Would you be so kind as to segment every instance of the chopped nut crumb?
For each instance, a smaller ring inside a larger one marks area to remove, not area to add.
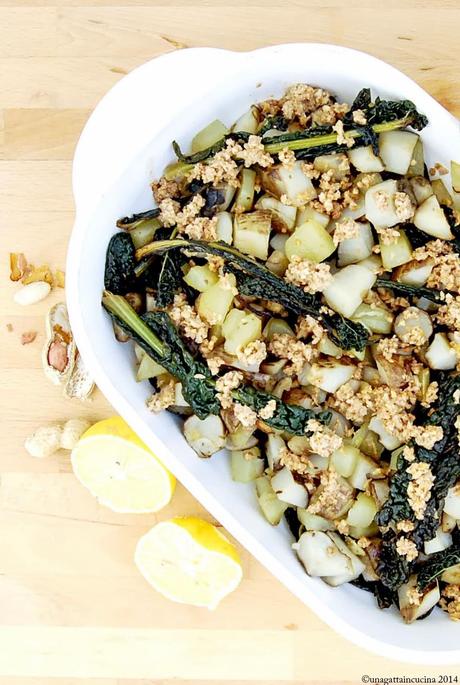
[[[250,366],[254,365],[259,364],[266,358],[267,354],[267,350],[265,342],[261,340],[257,340],[252,342],[247,345],[241,350],[237,351],[237,357],[239,361],[246,365]]]
[[[242,405],[237,402],[235,402],[233,406],[235,416],[240,423],[245,427],[251,427],[256,425],[257,420],[257,416],[256,412],[246,405]]]
[[[415,461],[415,451],[413,447],[406,445],[403,449],[402,454],[405,460],[411,463]]]
[[[221,183],[227,183],[231,186],[238,187],[239,183],[238,177],[239,169],[238,165],[234,159],[243,152],[243,148],[239,144],[230,139],[226,141],[226,146],[205,162],[199,163],[195,165],[190,175],[191,179],[195,178],[201,180],[205,183],[210,183],[214,185]]]
[[[270,154],[266,153],[262,142],[262,138],[256,135],[251,135],[248,140],[244,145],[242,151],[238,153],[238,159],[243,159],[245,167],[250,167],[254,165],[257,165],[264,168],[273,165],[274,161]]]
[[[460,621],[460,585],[456,584],[449,584],[442,590],[441,595],[442,595],[440,603],[441,608],[446,611],[451,619],[456,621]]]
[[[356,109],[358,110],[353,111],[352,116],[353,122],[359,125],[363,125],[363,126],[367,124],[367,119],[364,113],[361,109]]]
[[[293,255],[284,275],[285,280],[303,287],[304,291],[309,293],[322,292],[330,284],[332,277],[330,270],[330,265],[325,263],[317,263],[298,257],[297,255]]]
[[[345,218],[336,223],[335,229],[333,235],[333,241],[336,246],[341,242],[349,239],[356,238],[359,234],[360,224],[353,219]]]
[[[334,124],[332,128],[337,134],[337,143],[340,145],[345,145],[350,148],[354,145],[354,139],[349,133],[344,131],[343,122],[339,120]]]
[[[389,227],[374,227],[383,245],[388,245],[395,244],[398,240],[400,236],[400,232],[397,228]],[[380,247],[379,245],[374,247]],[[379,249],[378,253],[381,251]]]
[[[266,420],[272,418],[275,413],[277,406],[276,400],[272,398],[259,412],[259,417],[264,420]]]
[[[216,383],[217,397],[223,409],[226,409],[231,407],[233,403],[232,392],[234,390],[240,385],[243,380],[243,374],[236,371],[229,371],[221,377],[217,379]]]
[[[396,548],[398,555],[406,557],[408,562],[414,561],[418,556],[418,551],[416,546],[414,542],[403,536],[397,540],[396,544]]]
[[[409,587],[407,591],[407,597],[409,604],[410,605],[415,606],[419,606],[421,602],[422,597],[423,597],[422,593],[419,592],[416,586],[412,586],[414,587]]]
[[[313,354],[313,350],[311,346],[295,339],[290,334],[275,334],[269,344],[268,349],[270,353],[279,358],[288,360],[290,362],[289,367],[285,367],[284,371],[288,375],[298,375],[302,370],[306,362],[311,361]]]
[[[311,501],[308,507],[308,511],[314,514],[319,514],[330,520],[334,520],[348,502],[350,497],[350,487],[346,481],[340,477],[338,473],[333,470],[329,469],[321,472],[321,483],[317,491],[314,501]]]
[[[164,177],[160,177],[159,181],[154,181],[151,185],[155,201],[159,204],[166,199],[173,199],[179,195],[180,191],[179,186],[177,182],[173,180],[168,180]]]
[[[324,330],[320,323],[310,315],[299,316],[296,325],[296,335],[298,339],[307,338],[311,335],[312,336],[311,345],[317,345],[325,334]]]
[[[299,474],[304,475],[310,472],[312,468],[310,461],[305,454],[298,455],[292,452],[285,447],[279,451],[279,463],[283,466],[285,466],[294,472]]]
[[[186,337],[198,343],[203,343],[206,339],[208,334],[209,326],[200,316],[193,307],[188,304],[184,293],[175,294],[173,305],[169,313],[173,322],[181,331]]]
[[[415,207],[412,203],[411,199],[407,193],[403,192],[396,192],[393,199],[394,201],[396,215],[401,222],[407,221],[413,217],[415,212]]]
[[[306,431],[312,433],[309,439],[312,450],[321,456],[328,457],[341,447],[343,441],[341,437],[315,419],[311,419],[307,422]]]
[[[154,394],[148,399],[147,404],[148,409],[155,413],[158,413],[175,404],[175,380],[171,380],[159,390],[159,392]]]
[[[282,165],[284,167],[288,169],[293,169],[296,159],[294,151],[287,148],[283,148],[278,154],[278,158]]]
[[[404,532],[410,532],[414,530],[415,526],[413,522],[408,519],[405,519],[398,522],[397,521],[396,527],[397,531]]]
[[[423,519],[427,503],[430,497],[431,491],[434,481],[434,477],[428,464],[424,462],[414,462],[407,468],[407,472],[411,475],[412,479],[407,488],[408,501],[416,517],[419,521]]]

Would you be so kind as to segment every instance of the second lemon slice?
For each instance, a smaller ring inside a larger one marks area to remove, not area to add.
[[[78,479],[102,504],[119,513],[145,513],[157,511],[170,502],[175,486],[175,479],[121,417],[113,417],[94,424],[89,430],[85,432],[72,452],[71,459],[74,472]]]
[[[179,517],[158,523],[139,540],[135,554],[135,563],[147,581],[164,596],[174,601],[214,609],[223,598],[237,587],[242,577],[241,561],[234,545],[213,525],[196,517]]]

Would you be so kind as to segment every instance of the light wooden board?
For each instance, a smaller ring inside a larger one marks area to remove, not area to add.
[[[460,117],[459,0],[386,0],[310,0],[219,0],[0,0],[0,383],[0,685],[171,685],[178,682],[184,685],[317,683],[333,685],[360,682],[363,674],[375,677],[458,674],[460,668],[432,668],[401,665],[370,655],[337,636],[283,588],[243,550],[245,578],[241,586],[215,613],[168,603],[150,589],[131,563],[136,540],[157,520],[176,514],[208,515],[181,486],[171,505],[158,516],[118,516],[100,507],[73,478],[66,453],[46,460],[34,460],[23,451],[23,439],[39,424],[79,416],[97,420],[112,412],[100,393],[87,406],[64,400],[59,390],[44,379],[40,363],[44,313],[63,293],[29,309],[21,309],[12,302],[14,286],[8,282],[7,252],[23,250],[34,263],[49,261],[56,267],[64,267],[66,244],[72,225],[71,160],[75,142],[88,115],[104,92],[137,64],[180,45],[250,49],[269,43],[303,41],[335,42],[373,52],[406,72]],[[25,347],[19,343],[22,331],[38,330],[36,342]]]

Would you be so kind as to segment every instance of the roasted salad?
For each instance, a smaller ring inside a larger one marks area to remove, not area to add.
[[[170,411],[182,417],[184,437],[201,458],[228,449],[216,459],[230,459],[233,480],[253,484],[261,513],[272,526],[285,519],[295,539],[292,546],[307,573],[335,587],[348,582],[374,594],[381,609],[396,605],[406,623],[427,616],[437,604],[451,619],[460,620],[460,265],[459,164],[426,166],[421,131],[429,122],[411,101],[375,100],[367,87],[359,92],[352,104],[342,103],[321,87],[295,83],[279,98],[256,103],[230,127],[217,119],[196,134],[187,153],[174,141],[176,159],[152,185],[154,208],[120,219],[108,245],[102,305],[110,316],[119,342],[134,341],[137,381],[149,381],[152,393],[147,403],[151,412]]]

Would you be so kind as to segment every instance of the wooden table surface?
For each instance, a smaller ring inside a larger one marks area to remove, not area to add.
[[[169,603],[148,587],[131,562],[136,541],[157,520],[176,514],[208,515],[181,486],[170,505],[158,516],[116,515],[98,505],[73,477],[66,453],[40,461],[29,457],[23,448],[23,440],[38,424],[80,416],[96,420],[111,414],[111,408],[98,392],[88,405],[63,400],[59,390],[45,380],[40,363],[44,312],[63,295],[57,292],[44,302],[26,309],[12,303],[13,285],[8,282],[7,251],[22,251],[35,263],[50,261],[54,267],[64,267],[66,246],[72,225],[71,163],[75,142],[92,108],[108,88],[134,67],[156,55],[185,46],[213,46],[245,50],[276,42],[313,41],[332,42],[363,49],[385,59],[409,74],[456,115],[460,116],[460,51],[459,44],[460,4],[459,0],[389,0],[374,2],[370,0],[218,0],[0,0],[0,289],[0,367],[0,685],[135,685],[185,683],[359,683],[363,674],[374,677],[458,674],[460,669],[419,667],[397,664],[369,654],[338,637],[243,551],[244,581],[215,613]],[[38,330],[36,342],[22,347],[21,332]]]

